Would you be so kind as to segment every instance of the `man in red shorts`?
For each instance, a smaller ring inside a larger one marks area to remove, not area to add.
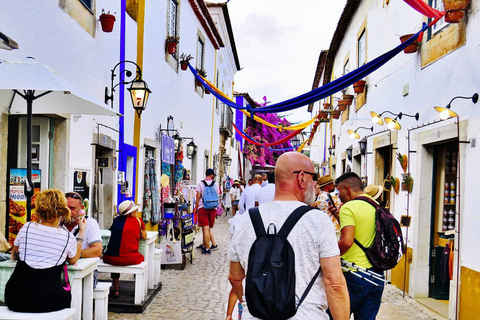
[[[194,212],[198,215],[198,223],[201,228],[202,226],[203,242],[201,246],[202,254],[211,254],[211,250],[215,250],[218,249],[213,235],[211,229],[213,228],[216,217],[217,209],[204,209],[203,202],[203,193],[205,190],[205,186],[204,181],[209,186],[213,185],[214,188],[218,196],[219,192],[218,184],[214,180],[215,174],[213,169],[210,168],[206,170],[206,179],[199,182],[196,188],[196,199]],[[212,244],[210,247],[210,241]]]

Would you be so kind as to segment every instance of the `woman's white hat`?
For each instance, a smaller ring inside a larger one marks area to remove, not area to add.
[[[383,186],[378,185],[378,186],[371,184],[366,187],[365,190],[364,190],[366,194],[370,195],[374,200],[377,200],[382,194],[383,190]]]
[[[130,213],[135,211],[142,206],[140,205],[138,205],[134,203],[135,202],[128,200],[124,200],[118,207],[118,212],[120,216],[122,216]]]

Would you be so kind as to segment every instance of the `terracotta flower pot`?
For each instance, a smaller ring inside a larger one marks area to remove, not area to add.
[[[211,93],[206,87],[205,90],[205,94],[210,94]]]
[[[184,71],[188,69],[188,66],[189,62],[187,61],[182,61],[180,62],[181,68],[181,70],[185,70]]]
[[[168,44],[167,42],[167,49],[169,54],[175,54],[176,52],[177,47],[177,43],[173,42],[169,42]]]
[[[417,52],[418,48],[418,37],[413,43],[409,45],[404,49],[404,53],[407,54],[409,54]],[[406,41],[414,35],[415,34],[407,34],[400,37],[400,40],[402,43]]]
[[[356,82],[355,82],[353,86],[354,90],[355,93],[360,94],[358,93],[363,93],[365,88],[366,82],[365,80],[360,80]]]
[[[336,110],[332,112],[332,118],[335,119],[339,119],[340,115],[340,111],[338,110]]]
[[[319,113],[319,118],[322,119],[326,118],[328,117],[328,113],[323,111]]]
[[[200,87],[202,86],[202,84],[200,80],[196,79],[196,85]]]
[[[318,119],[316,120],[315,121],[315,125],[318,126],[319,126],[320,122],[320,120]]]
[[[353,100],[354,96],[352,95],[343,95],[343,101],[347,101],[346,102],[349,107],[353,102]]]
[[[340,111],[344,111],[346,110],[348,105],[347,106],[347,101],[343,100],[339,100],[341,101],[338,101],[338,110]]]
[[[116,22],[115,16],[110,14],[104,14],[101,14],[99,18],[100,22],[101,22],[102,30],[107,33],[112,32],[114,25],[115,20]]]
[[[323,109],[326,109],[327,110],[331,108],[331,104],[329,103],[323,103]]]
[[[466,10],[469,4],[470,0],[443,0],[444,6],[444,10],[446,11],[445,20],[446,22],[451,23],[457,23],[461,22],[464,17],[465,13]]]

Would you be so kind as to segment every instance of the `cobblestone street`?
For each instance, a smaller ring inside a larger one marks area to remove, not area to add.
[[[146,320],[150,319],[173,320],[218,320],[225,319],[227,301],[230,289],[230,285],[227,278],[229,265],[228,256],[228,249],[230,236],[228,231],[229,225],[226,217],[217,218],[213,231],[219,248],[209,256],[200,254],[200,250],[196,250],[193,265],[188,262],[185,270],[167,269],[162,270],[161,279],[163,285],[162,289],[152,301],[143,314],[120,314],[109,312],[109,319],[139,319]],[[403,298],[400,290],[393,286],[388,286],[385,290],[381,308],[377,319],[446,319],[425,307],[414,299],[408,297]],[[201,243],[201,232],[195,236],[195,246]]]

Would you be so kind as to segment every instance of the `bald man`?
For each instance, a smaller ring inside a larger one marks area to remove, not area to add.
[[[255,206],[256,206],[255,201],[256,196],[262,189],[261,185],[263,181],[262,175],[256,174],[253,179],[253,183],[249,188],[245,189],[243,193],[241,195],[239,203],[239,213],[242,214],[247,211],[251,208]]]
[[[349,299],[345,279],[341,270],[339,250],[333,225],[327,215],[313,208],[300,219],[290,233],[287,238],[295,253],[296,288],[295,293],[297,301],[302,295],[307,285],[320,267],[322,271],[305,299],[298,309],[296,315],[289,319],[330,319],[326,313],[327,306],[329,307],[334,319],[349,320]],[[275,171],[275,195],[273,201],[259,205],[259,210],[266,229],[271,223],[279,230],[289,215],[297,208],[306,204],[311,205],[315,200],[316,173],[313,165],[309,158],[300,153],[294,152],[283,153],[278,159]],[[246,319],[252,319],[244,300],[244,292],[242,282],[245,277],[245,271],[248,264],[248,256],[251,247],[256,238],[255,232],[249,214],[238,217],[230,248],[230,270],[229,279],[236,295],[244,305],[244,314]]]

